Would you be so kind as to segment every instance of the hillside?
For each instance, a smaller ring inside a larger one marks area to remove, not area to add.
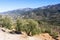
[[[30,38],[29,40],[30,40],[31,38],[34,38],[33,40],[35,39],[35,37],[38,37],[39,40],[40,36],[44,38],[41,39],[46,40],[44,39],[46,36],[45,35],[43,35],[43,33],[45,34],[45,33],[48,33],[47,36],[51,36],[53,39],[57,39],[58,37],[60,38],[59,35],[60,35],[60,4],[55,4],[55,5],[48,5],[48,6],[38,7],[38,8],[24,8],[24,9],[16,9],[16,10],[11,10],[12,11],[2,12],[2,13],[0,13],[0,26],[1,28],[6,28],[6,29],[11,30],[8,33],[6,33],[6,30],[3,30],[3,31],[5,31],[6,34],[8,35],[9,34],[10,35],[9,37],[10,39],[11,33],[13,33],[13,36],[15,36],[15,33],[17,35],[23,34],[23,32],[26,33],[29,39]],[[20,37],[20,36],[17,36],[17,37]],[[42,34],[41,36],[40,34]],[[37,36],[34,36],[37,35]],[[12,37],[15,38],[15,37]],[[2,32],[2,30],[1,31]],[[4,33],[4,32],[3,32]],[[2,33],[1,33],[2,34]],[[10,33],[10,34],[9,34]],[[4,34],[3,34],[4,35]],[[38,34],[39,34],[39,35]],[[24,35],[23,36],[24,36]],[[49,38],[50,38],[50,37]],[[48,39],[47,40],[48,40]]]
[[[1,13],[0,14],[5,15],[9,15],[14,18],[18,16],[25,18],[30,18],[34,19],[41,20],[49,22],[53,24],[55,24],[59,25],[60,23],[60,17],[59,19],[60,15],[60,4],[56,4],[54,5],[50,5],[37,8],[33,9],[31,8],[27,8],[14,10]]]

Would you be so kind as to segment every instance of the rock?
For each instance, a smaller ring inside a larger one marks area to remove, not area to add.
[[[45,40],[55,40],[47,33],[43,33],[45,34],[42,34],[34,36],[36,38],[38,38],[38,40],[40,39]]]
[[[60,36],[59,36],[55,39],[60,40]]]

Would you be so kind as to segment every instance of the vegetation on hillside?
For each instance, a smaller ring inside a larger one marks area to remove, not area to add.
[[[18,31],[18,32],[26,32],[26,34],[31,36],[36,34],[40,34],[40,33],[49,33],[50,35],[53,36],[55,39],[59,33],[60,34],[60,4],[56,4],[56,5],[49,5],[49,6],[45,6],[45,7],[39,7],[39,8],[35,8],[35,9],[29,9],[29,10],[25,9],[24,10],[13,10],[13,11],[8,11],[8,12],[5,12],[1,14],[8,14],[8,16],[5,17],[5,15],[3,16],[0,15],[0,25],[2,25],[2,27],[5,27],[5,28],[12,30],[12,29],[15,29],[16,31]],[[20,18],[17,18],[20,17]],[[11,16],[9,17],[9,16]],[[27,10],[27,11],[26,10]],[[12,19],[11,19],[12,18]]]
[[[39,34],[40,32],[40,30],[38,26],[38,22],[37,22],[32,19],[17,19],[16,24],[16,28],[15,26],[16,31],[22,32],[26,32],[26,34],[31,36],[35,34]]]
[[[0,20],[0,21],[2,21],[2,24],[0,24],[0,25],[2,25],[2,27],[4,27],[10,30],[15,29],[15,31],[23,33],[22,32],[25,32],[27,35],[29,35],[29,36],[33,36],[33,35],[40,34],[40,33],[48,33],[55,38],[58,36],[59,31],[57,31],[58,30],[59,26],[58,27],[54,25],[52,25],[48,23],[49,22],[39,21],[39,20],[34,20],[34,19],[23,19],[23,18],[18,18],[15,21],[9,17],[7,16],[2,18],[2,20]],[[13,20],[13,21],[12,21]],[[14,22],[14,23],[13,23]],[[14,24],[14,25],[13,25]]]
[[[2,27],[4,27],[10,29],[11,29],[12,23],[12,21],[10,17],[7,16],[3,18],[2,21]]]

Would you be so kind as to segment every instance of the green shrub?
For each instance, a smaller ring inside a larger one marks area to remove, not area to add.
[[[39,34],[41,31],[38,26],[38,22],[32,19],[27,19],[27,21],[29,24],[28,25],[31,35]]]
[[[16,31],[21,31],[19,32],[23,31],[26,26],[25,26],[27,22],[23,19],[17,19],[16,22],[16,28],[15,26]]]
[[[50,33],[51,36],[56,39],[58,36],[58,32],[54,32]]]
[[[38,24],[35,20],[31,19],[17,19],[16,24],[16,28],[15,26],[16,31],[22,32],[22,31],[27,33],[27,35],[32,35],[30,36],[37,34],[39,34],[41,32],[38,26]]]
[[[58,36],[57,27],[58,26],[51,25],[46,22],[44,22],[40,21],[39,25],[41,25],[40,28],[41,28],[41,32],[44,33],[48,33],[54,38],[56,38]]]
[[[12,25],[12,21],[11,21],[10,17],[7,17],[7,16],[3,18],[3,22],[2,26],[6,28],[11,29]]]

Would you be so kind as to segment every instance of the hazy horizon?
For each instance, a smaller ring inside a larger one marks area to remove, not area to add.
[[[0,0],[0,12],[3,12],[12,10],[25,8],[35,8],[44,6],[57,4],[60,3],[60,0]]]

